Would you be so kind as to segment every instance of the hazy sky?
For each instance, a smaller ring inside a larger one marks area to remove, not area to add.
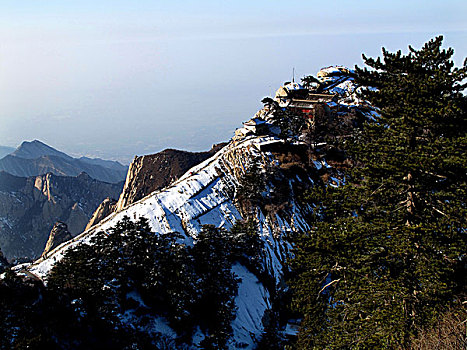
[[[38,139],[71,155],[87,155],[128,161],[136,154],[154,153],[168,147],[195,150],[209,149],[211,144],[229,139],[238,127],[261,107],[260,98],[272,94],[283,82],[291,77],[292,67],[296,68],[296,75],[315,74],[321,67],[336,64],[351,66],[362,64],[361,53],[376,57],[383,46],[390,50],[405,49],[410,44],[418,48],[435,35],[444,34],[444,44],[455,49],[457,66],[467,55],[467,0],[386,1],[240,0],[230,1],[62,0],[0,0],[0,145],[16,146],[24,140]]]

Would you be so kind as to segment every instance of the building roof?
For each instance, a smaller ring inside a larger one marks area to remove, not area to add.
[[[288,97],[296,91],[306,91],[306,90],[303,86],[298,83],[294,82],[288,82],[281,87],[276,91],[275,96],[276,99],[280,98],[284,98]]]
[[[332,102],[335,98],[337,94],[325,94],[309,93],[305,99],[291,99],[287,105],[287,107],[295,108],[312,109],[315,104],[322,103],[328,103]]]
[[[337,94],[329,94],[315,93],[309,92],[307,98],[304,100],[316,103],[325,103],[333,101],[336,98]]]
[[[295,108],[307,109],[311,109],[314,107],[315,103],[308,101],[303,101],[293,100],[289,103],[288,107]]]

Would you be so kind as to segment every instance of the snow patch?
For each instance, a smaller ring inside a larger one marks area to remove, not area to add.
[[[247,268],[237,263],[233,265],[232,270],[241,280],[238,287],[238,294],[235,300],[237,308],[236,317],[232,324],[234,341],[230,345],[229,349],[236,349],[240,347],[244,349],[254,349],[257,342],[261,337],[263,330],[262,319],[266,310],[271,309],[270,297],[269,293],[255,275],[250,272]]]

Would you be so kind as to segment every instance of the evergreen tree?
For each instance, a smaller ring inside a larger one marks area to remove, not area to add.
[[[194,258],[195,266],[198,276],[202,276],[200,287],[202,291],[202,295],[197,305],[197,315],[203,315],[200,320],[201,328],[207,332],[206,338],[201,342],[201,346],[206,349],[225,349],[229,338],[232,332],[231,323],[235,317],[235,303],[234,296],[236,295],[238,282],[235,276],[231,271],[232,242],[230,242],[228,233],[224,230],[211,225],[205,225],[202,230],[198,235],[194,246],[192,252]]]
[[[255,262],[254,257],[248,257],[257,243],[254,238],[230,233],[212,226],[203,227],[193,247],[184,244],[184,239],[179,233],[156,234],[152,232],[146,219],[142,218],[135,223],[125,216],[116,226],[97,234],[89,244],[81,244],[68,251],[63,259],[54,267],[48,281],[48,289],[75,311],[75,322],[82,326],[88,326],[93,335],[98,334],[88,346],[100,346],[106,338],[117,344],[132,344],[136,346],[161,343],[163,339],[144,331],[148,319],[163,316],[178,335],[174,342],[177,349],[191,344],[193,332],[199,327],[207,334],[201,346],[205,348],[221,349],[226,347],[232,332],[231,323],[235,316],[235,299],[238,281],[231,271],[232,263],[240,259]],[[142,317],[128,325],[122,315],[129,311]],[[119,332],[121,336],[115,337],[114,332]],[[120,347],[107,347],[103,348],[124,348]],[[135,295],[138,301],[130,296]]]
[[[9,268],[9,264],[7,260],[4,256],[0,248],[0,273],[2,273],[8,266]]]
[[[307,75],[309,76],[303,76],[305,77],[301,78],[301,82],[304,88],[311,89],[316,87],[317,89],[321,83],[318,79],[311,75]]]
[[[279,107],[279,105],[274,105],[273,113],[270,117],[271,123],[279,127],[280,127],[281,131],[279,135],[282,138],[287,140],[290,139],[292,140],[297,138],[299,133],[306,125],[305,119],[301,112],[294,111],[289,108],[285,107]]]
[[[455,68],[452,59],[453,49],[442,49],[442,36],[428,42],[418,51],[409,46],[409,54],[391,53],[383,49],[383,57],[376,59],[363,57],[368,68],[356,68],[357,81],[364,87],[362,96],[379,109],[380,117],[373,122],[366,123],[362,132],[355,135],[352,145],[344,145],[357,166],[347,175],[347,185],[337,189],[316,189],[309,197],[315,206],[314,230],[298,240],[292,265],[299,276],[293,283],[296,293],[295,305],[305,314],[299,338],[299,348],[404,348],[418,328],[433,323],[440,309],[452,302],[465,286],[467,243],[466,239],[467,197],[466,165],[467,137],[466,98],[463,94],[467,69],[467,60],[461,68]]]

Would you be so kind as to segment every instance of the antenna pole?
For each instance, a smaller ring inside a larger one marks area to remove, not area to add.
[[[293,66],[293,77],[292,81],[295,82],[294,80],[295,76],[295,69]]]

